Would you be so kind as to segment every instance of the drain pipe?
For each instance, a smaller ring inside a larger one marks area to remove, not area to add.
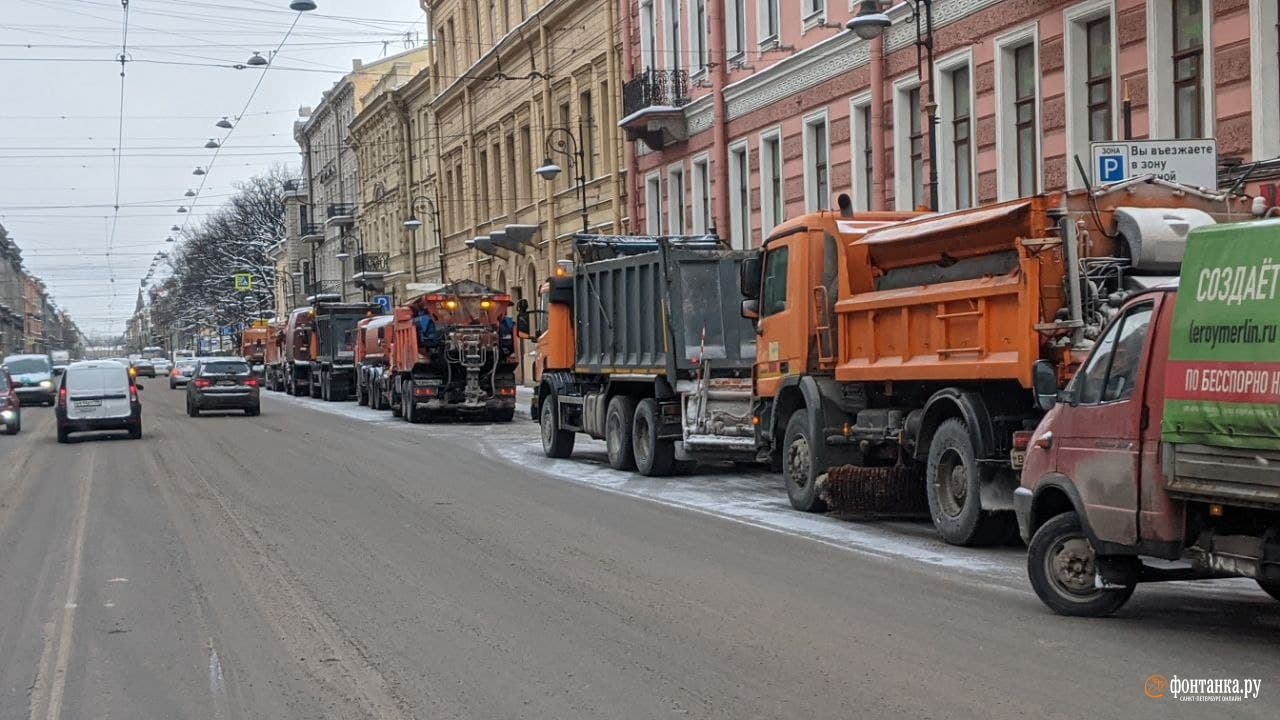
[[[870,111],[871,172],[872,178],[871,185],[870,210],[886,210],[886,176],[884,161],[886,151],[884,133],[883,110],[886,101],[885,94],[884,40],[882,34],[871,40],[869,51],[871,92]]]

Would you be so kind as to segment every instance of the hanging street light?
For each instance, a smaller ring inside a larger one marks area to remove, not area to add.
[[[254,51],[251,57],[245,62],[249,66],[259,67],[268,65],[269,61],[261,56],[260,52]]]
[[[177,210],[178,213],[183,214],[188,212],[187,208],[184,206],[180,206]]]
[[[317,8],[317,4],[311,0],[293,0],[289,6],[293,11],[303,12],[315,10]]]
[[[193,175],[197,176],[201,176],[206,175],[206,171],[202,167],[198,166],[193,170]]]
[[[216,149],[220,147],[219,143],[214,139],[210,138],[204,147],[207,149]]]
[[[214,126],[223,129],[232,129],[233,126],[226,116],[223,116]]]
[[[184,194],[185,197],[195,197],[196,195],[195,191],[191,189],[188,189]]]

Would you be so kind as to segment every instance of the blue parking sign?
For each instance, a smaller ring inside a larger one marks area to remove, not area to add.
[[[1122,155],[1114,154],[1102,154],[1098,156],[1098,178],[1100,183],[1113,183],[1121,181],[1125,179],[1125,159]]]
[[[390,313],[392,308],[392,301],[390,296],[385,294],[381,295],[376,295],[372,297],[372,301],[380,307],[383,313]]]

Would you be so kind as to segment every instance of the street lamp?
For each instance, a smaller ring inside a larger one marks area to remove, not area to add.
[[[317,4],[311,0],[294,0],[289,5],[290,9],[300,12],[311,11],[317,9]]]
[[[548,155],[543,165],[534,172],[550,183],[562,172],[561,167],[552,161],[551,154],[558,154],[566,157],[574,167],[576,174],[577,189],[581,203],[581,214],[584,233],[590,233],[585,172],[585,158],[579,138],[567,127],[554,127],[548,134],[545,142]],[[582,124],[579,120],[578,135],[582,134]]]
[[[269,65],[269,61],[265,58],[262,57],[259,51],[254,51],[251,57],[246,61],[246,65],[256,67],[260,67]]]
[[[442,238],[441,224],[438,203],[426,195],[419,195],[412,198],[410,204],[411,215],[401,225],[408,232],[413,233],[422,227],[423,222],[414,214],[420,209],[430,213],[433,221],[434,234],[436,238],[437,244],[440,278],[441,284],[446,282],[445,250]]]
[[[922,52],[927,60],[927,81],[921,80],[921,85],[927,85],[928,94],[924,101],[923,109],[927,116],[928,129],[929,179],[929,210],[937,211],[939,204],[938,200],[937,107],[934,90],[934,34],[932,10],[932,0],[909,0],[913,5],[916,28],[917,70],[918,79]],[[882,36],[891,23],[890,19],[882,10],[881,0],[862,0],[858,13],[845,26],[863,40],[870,40]]]
[[[216,149],[220,147],[219,143],[215,139],[211,138],[207,142],[204,147],[207,149]]]
[[[232,129],[233,125],[225,115],[214,125],[221,129]]]

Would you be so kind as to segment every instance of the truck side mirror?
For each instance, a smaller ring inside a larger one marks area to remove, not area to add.
[[[744,298],[751,299],[757,299],[760,294],[762,263],[761,254],[758,250],[750,254],[739,266],[739,273],[740,291]]]
[[[741,317],[754,321],[759,320],[759,300],[755,299],[744,299],[741,303]]]
[[[1037,405],[1043,412],[1051,409],[1057,401],[1059,393],[1056,368],[1052,363],[1046,360],[1038,360],[1033,364],[1032,373],[1032,383]]]
[[[530,317],[527,308],[527,302],[521,299],[520,303],[525,306],[517,313],[516,322],[517,333],[521,339],[529,339],[530,331]]]
[[[528,312],[529,306],[528,300],[522,297],[517,303],[517,314],[523,314]]]

